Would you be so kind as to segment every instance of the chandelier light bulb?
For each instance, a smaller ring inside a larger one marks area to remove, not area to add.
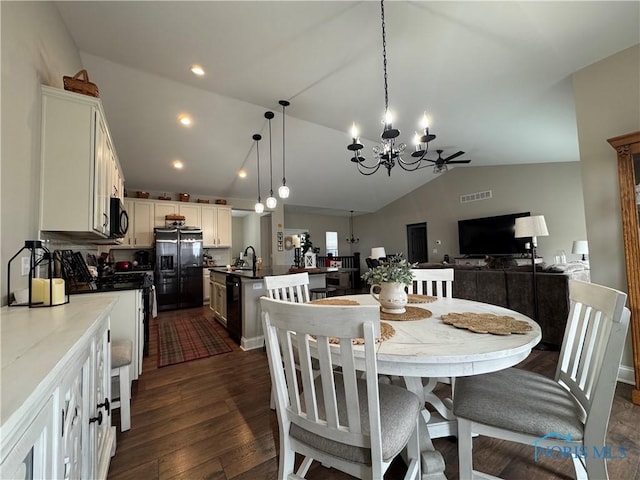
[[[416,147],[418,147],[420,144],[420,136],[416,131],[413,138],[413,142]]]
[[[270,209],[275,209],[277,205],[277,199],[271,195],[266,200],[266,207]]]
[[[355,123],[355,121],[352,125],[351,130],[351,136],[354,140],[355,141],[358,139],[359,133],[358,129]]]
[[[259,214],[263,213],[264,209],[264,205],[259,201],[255,204],[255,212]]]
[[[422,118],[421,122],[421,126],[423,129],[427,129],[429,128],[429,124],[427,116],[425,111]]]
[[[288,186],[284,185],[283,185],[279,187],[278,192],[279,196],[281,199],[285,199],[289,197],[290,191]]]
[[[393,121],[393,117],[390,111],[388,109],[385,114],[384,121],[385,126],[391,127]]]

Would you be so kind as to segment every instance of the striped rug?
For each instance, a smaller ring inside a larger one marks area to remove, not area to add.
[[[160,320],[158,326],[158,367],[162,367],[208,357],[233,351],[215,331],[213,323],[215,320],[199,315],[191,318],[184,317]]]

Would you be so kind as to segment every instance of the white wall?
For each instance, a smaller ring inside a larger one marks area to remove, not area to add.
[[[578,126],[578,133],[585,198],[585,207],[590,255],[591,281],[627,291],[625,262],[621,222],[616,152],[606,141],[606,139],[640,130],[640,44],[580,70],[573,76]],[[629,368],[633,365],[631,344],[628,340],[623,353],[622,365]]]
[[[363,258],[369,255],[371,246],[384,246],[389,253],[407,252],[406,225],[416,223],[426,222],[429,248],[429,261],[441,262],[446,253],[453,257],[459,254],[457,220],[527,211],[545,216],[550,235],[538,238],[538,252],[547,263],[553,263],[556,250],[566,250],[568,260],[578,259],[577,255],[570,255],[573,240],[586,238],[586,232],[579,162],[510,166],[478,167],[464,167],[453,169],[374,213],[354,218],[354,229],[361,239],[360,246]],[[492,199],[460,204],[460,195],[479,192],[492,190]],[[436,245],[436,240],[440,240],[442,244]]]
[[[40,178],[41,84],[62,88],[64,75],[73,75],[82,68],[77,49],[52,2],[0,2],[1,16],[1,62],[2,66],[1,93],[2,102],[1,109],[2,122],[1,131],[1,179],[0,268],[4,271],[8,261],[24,244],[25,240],[38,238],[38,221],[40,197]],[[6,276],[2,273],[0,280],[1,303],[6,305]]]

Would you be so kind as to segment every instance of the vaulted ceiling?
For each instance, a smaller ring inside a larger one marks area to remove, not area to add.
[[[256,154],[252,135],[260,132],[260,183],[263,202],[269,192],[269,137],[265,111],[275,111],[272,129],[273,186],[276,191],[282,180],[282,114],[278,99],[290,100],[285,123],[286,180],[292,191],[286,205],[363,212],[374,211],[435,178],[432,167],[409,173],[396,166],[389,177],[383,169],[366,178],[358,173],[347,149],[352,121],[359,125],[367,159],[380,135],[384,104],[380,3],[371,1],[303,2],[288,1],[188,2],[164,1],[114,2],[55,2],[81,54],[82,63],[98,86],[128,188],[252,199],[257,197]],[[640,2],[417,2],[391,1],[385,4],[390,107],[408,150],[419,119],[426,109],[435,138],[429,158],[436,159],[435,149],[444,149],[444,156],[463,150],[472,163],[462,169],[492,165],[579,161],[579,155],[571,76],[575,71],[640,42]],[[191,127],[181,127],[176,118],[185,112],[194,119]],[[201,64],[207,75],[198,78],[189,71],[192,64]],[[186,166],[179,172],[170,163],[178,158]],[[244,180],[236,176],[243,167],[249,174]]]

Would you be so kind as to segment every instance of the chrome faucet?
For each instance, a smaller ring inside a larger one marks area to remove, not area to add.
[[[253,254],[252,259],[252,268],[254,276],[255,276],[257,268],[257,259],[255,250],[253,246],[247,246],[244,252],[245,257],[248,253],[248,252],[250,248]]]

